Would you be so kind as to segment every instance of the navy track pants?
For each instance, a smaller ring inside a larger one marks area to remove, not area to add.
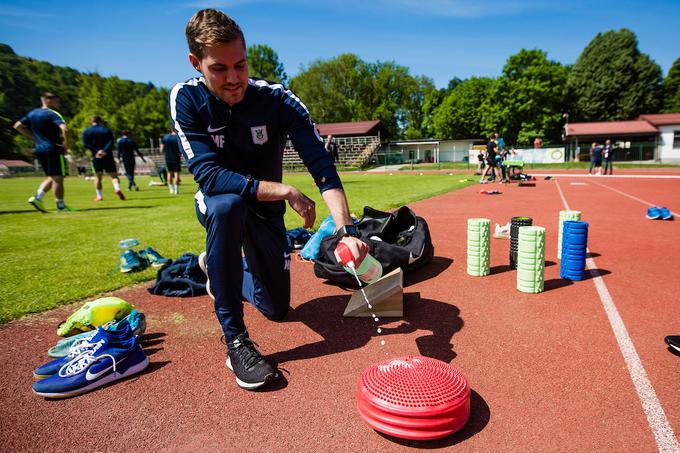
[[[278,321],[286,317],[290,304],[290,252],[288,248],[283,216],[265,219],[255,213],[239,195],[225,194],[205,197],[199,190],[196,194],[196,211],[198,219],[207,231],[206,245],[208,274],[212,294],[215,298],[214,306],[217,317],[228,340],[246,331],[243,316],[243,299],[247,300],[269,319]]]

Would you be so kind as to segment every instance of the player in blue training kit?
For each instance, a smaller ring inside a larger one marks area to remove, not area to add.
[[[23,135],[35,141],[35,155],[47,177],[40,185],[35,195],[30,197],[28,202],[40,211],[47,212],[42,201],[44,194],[53,187],[58,211],[72,211],[64,203],[65,156],[68,152],[67,146],[68,142],[67,127],[62,117],[56,110],[60,108],[60,99],[58,95],[46,91],[41,97],[41,108],[34,109],[14,124],[13,128]]]
[[[119,178],[116,165],[113,154],[113,149],[114,137],[112,131],[107,127],[102,124],[102,119],[98,115],[91,118],[91,126],[84,130],[82,137],[83,145],[92,152],[92,163],[95,174],[95,184],[96,196],[95,201],[99,201],[103,200],[102,185],[103,172],[106,171],[111,177],[115,194],[122,200],[126,199],[120,188]]]
[[[135,161],[135,151],[144,162],[146,162],[146,160],[139,150],[139,149],[135,141],[129,137],[129,131],[123,129],[122,133],[122,137],[117,140],[118,156],[119,161],[122,161],[128,181],[128,190],[131,191],[134,186],[137,192],[139,188],[134,179],[136,162]]]
[[[283,217],[286,202],[302,217],[306,228],[313,226],[316,215],[314,202],[293,186],[281,183],[284,144],[289,137],[312,176],[343,237],[341,241],[349,246],[358,266],[369,249],[357,236],[340,179],[330,156],[326,151],[304,104],[282,85],[248,78],[245,40],[239,26],[223,12],[204,8],[190,19],[186,31],[192,65],[202,76],[174,86],[169,99],[171,117],[189,168],[199,186],[195,196],[197,216],[207,231],[206,250],[199,261],[209,277],[209,292],[214,298],[215,312],[223,330],[227,345],[227,366],[235,373],[237,383],[241,388],[254,389],[273,381],[278,375],[276,368],[261,355],[247,332],[243,317],[243,299],[247,300],[270,320],[282,320],[290,307],[290,252],[287,248],[286,233]]]
[[[181,165],[181,154],[179,146],[178,138],[174,129],[171,129],[170,133],[163,136],[161,142],[161,151],[164,155],[167,174],[167,181],[170,194],[179,194],[179,188]]]

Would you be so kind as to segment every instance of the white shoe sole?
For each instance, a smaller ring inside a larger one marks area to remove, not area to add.
[[[79,395],[90,391],[106,384],[131,376],[144,370],[148,366],[149,362],[148,356],[143,361],[131,367],[123,373],[117,373],[115,372],[101,379],[96,381],[85,387],[68,392],[50,393],[33,391],[38,395],[47,398],[64,398]]]
[[[241,388],[249,390],[253,390],[261,387],[273,381],[278,377],[278,373],[274,373],[273,375],[269,375],[261,382],[251,383],[247,383],[241,380],[236,376],[235,376],[237,384]],[[234,372],[229,356],[227,356],[226,364],[227,368]]]
[[[205,261],[207,256],[207,252],[202,252],[199,256],[198,260],[199,266],[205,275],[206,277],[206,290],[209,296],[214,300],[215,300],[215,298],[211,291],[207,268],[207,265]]]
[[[674,345],[667,342],[667,346],[677,352],[680,353],[680,347],[678,347]]]

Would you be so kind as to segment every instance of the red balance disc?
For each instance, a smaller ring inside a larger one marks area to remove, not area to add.
[[[357,394],[357,407],[362,418],[372,428],[383,433],[397,437],[415,440],[429,440],[447,436],[461,429],[468,420],[470,413],[470,389],[465,377],[451,366],[440,360],[418,356],[414,357],[408,356],[375,364],[363,371],[359,379]]]

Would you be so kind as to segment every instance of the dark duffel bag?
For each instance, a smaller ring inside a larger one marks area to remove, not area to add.
[[[406,273],[419,268],[431,262],[434,255],[434,249],[427,223],[422,217],[418,217],[410,208],[404,206],[391,213],[379,211],[366,206],[362,218],[356,225],[361,240],[369,246],[369,254],[379,261],[383,268],[383,275],[399,267]],[[354,276],[347,273],[335,258],[334,253],[338,243],[341,238],[335,235],[329,235],[321,241],[319,253],[314,265],[314,272],[317,277],[327,279],[345,286],[354,287],[359,286]]]

